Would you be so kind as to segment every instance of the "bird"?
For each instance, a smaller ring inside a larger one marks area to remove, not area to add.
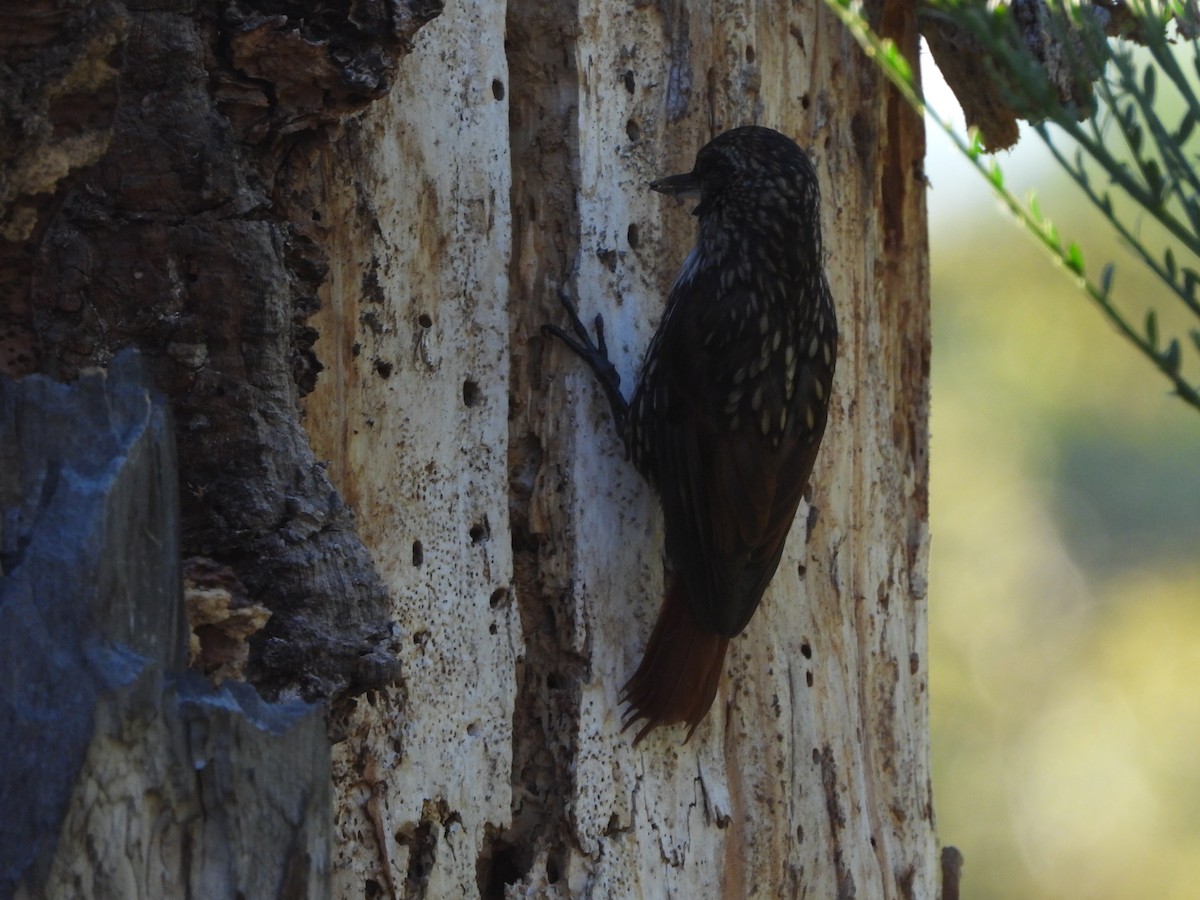
[[[810,477],[828,417],[838,345],[835,308],[824,269],[818,176],[809,155],[789,137],[764,126],[743,126],[722,133],[699,149],[691,172],[654,180],[648,187],[663,194],[696,199],[697,237],[672,286],[659,327],[648,346],[633,396],[627,403],[620,389],[620,375],[608,357],[601,315],[594,318],[594,342],[567,293],[559,292],[571,330],[547,323],[542,330],[561,340],[592,369],[606,395],[628,459],[659,495],[664,517],[666,579],[661,609],[639,665],[622,690],[623,731],[642,721],[634,747],[656,727],[685,723],[688,741],[713,704],[719,685],[729,642],[747,627],[776,571],[789,532]]]

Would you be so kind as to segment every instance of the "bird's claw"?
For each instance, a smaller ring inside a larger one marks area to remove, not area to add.
[[[547,323],[542,326],[543,333],[557,337],[590,367],[600,382],[610,403],[618,429],[623,432],[628,406],[620,391],[620,376],[608,356],[602,316],[597,314],[593,323],[596,337],[594,341],[580,317],[574,304],[566,291],[560,290],[557,295],[569,318],[572,334],[555,325]]]

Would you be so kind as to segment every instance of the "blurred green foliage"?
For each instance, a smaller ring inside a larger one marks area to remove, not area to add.
[[[954,153],[942,146],[930,194],[934,320],[932,431],[930,643],[934,786],[939,838],[965,852],[964,898],[1128,899],[1196,897],[1200,873],[1200,434],[1193,411],[1168,395],[1157,375],[1084,304],[1050,261],[996,209],[985,184],[953,175]],[[1023,149],[1012,170],[1039,184],[1044,204],[1055,208],[1064,227],[1113,259],[1126,252],[1062,175]]]

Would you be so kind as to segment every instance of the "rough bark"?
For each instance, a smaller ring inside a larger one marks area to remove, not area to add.
[[[299,424],[299,398],[311,388],[321,367],[311,350],[316,334],[306,323],[327,268],[314,236],[314,213],[289,185],[289,166],[349,113],[387,92],[400,53],[417,27],[438,12],[435,0],[333,4],[157,2],[10,3],[0,33],[11,68],[0,95],[9,126],[0,160],[4,177],[0,198],[0,361],[12,375],[38,371],[71,380],[87,365],[103,365],[124,345],[138,346],[171,402],[179,434],[184,551],[225,563],[274,616],[257,642],[252,668],[262,689],[319,699],[397,679],[384,589],[354,528],[353,514],[338,496]]]

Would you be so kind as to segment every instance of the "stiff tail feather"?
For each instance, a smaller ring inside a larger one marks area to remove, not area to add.
[[[646,720],[634,740],[635,747],[655,726],[688,723],[688,740],[712,705],[720,680],[729,638],[701,630],[687,602],[682,580],[672,574],[658,618],[638,668],[623,688],[621,700],[629,705],[624,718],[623,732],[642,719]]]

